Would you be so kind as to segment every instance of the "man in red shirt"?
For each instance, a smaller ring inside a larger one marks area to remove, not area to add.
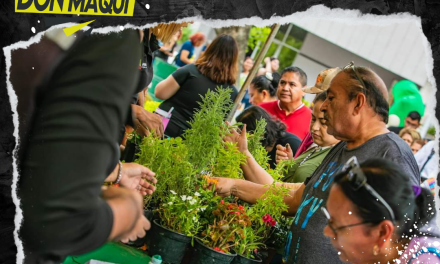
[[[287,125],[287,131],[297,136],[302,140],[303,140],[309,131],[309,127],[311,120],[311,110],[302,103],[302,98],[304,94],[302,88],[306,86],[307,82],[307,76],[304,71],[297,67],[287,67],[282,72],[277,91],[277,96],[279,100],[260,104],[260,106],[273,116],[277,118]]]

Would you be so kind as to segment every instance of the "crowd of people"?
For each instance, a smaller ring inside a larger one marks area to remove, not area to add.
[[[24,219],[21,231],[27,263],[61,263],[66,256],[86,253],[114,239],[125,242],[144,236],[151,224],[142,212],[142,196],[151,195],[155,190],[155,173],[137,163],[121,163],[121,145],[126,127],[134,130],[141,136],[154,133],[159,136],[177,137],[183,135],[203,95],[219,86],[232,89],[231,102],[237,98],[236,83],[247,77],[254,63],[251,58],[244,58],[242,75],[238,71],[238,44],[232,36],[222,34],[216,37],[206,48],[198,59],[193,60],[194,48],[203,45],[207,39],[202,33],[193,35],[182,47],[175,62],[180,68],[156,86],[155,96],[163,101],[158,108],[173,113],[165,130],[160,116],[144,110],[139,96],[152,80],[152,61],[160,48],[159,41],[168,46],[160,51],[168,57],[185,24],[170,23],[143,30],[126,30],[105,35],[78,36],[76,41],[68,50],[61,50],[55,41],[46,37],[28,50],[20,49],[12,54],[11,81],[19,98],[20,136],[19,169],[21,173],[18,187]],[[245,179],[217,178],[215,187],[219,196],[235,196],[248,203],[255,203],[274,181],[271,175],[255,161],[247,147],[246,133],[256,130],[256,120],[264,119],[267,124],[262,144],[267,149],[271,169],[283,160],[293,160],[294,164],[276,184],[289,188],[289,195],[284,198],[290,216],[295,217],[287,240],[283,263],[386,263],[398,259],[400,263],[435,263],[440,261],[439,253],[440,233],[435,223],[435,208],[431,183],[427,184],[436,166],[433,141],[425,142],[416,130],[420,126],[421,116],[416,112],[409,113],[404,128],[387,127],[389,114],[388,89],[382,78],[369,68],[350,64],[342,68],[323,69],[313,87],[307,87],[307,74],[299,67],[292,66],[280,70],[277,58],[267,58],[248,89],[250,105],[235,120],[241,124],[241,131],[232,129],[225,140],[234,142],[247,159],[241,166]],[[25,58],[52,65],[35,77],[21,80],[18,76],[27,65]],[[44,49],[45,45],[57,46],[60,52],[52,56],[32,57],[30,51]],[[301,101],[305,93],[317,94],[310,108]],[[103,187],[104,182],[115,183],[110,187]]]

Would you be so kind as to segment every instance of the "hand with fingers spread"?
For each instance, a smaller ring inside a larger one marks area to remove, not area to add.
[[[276,148],[277,148],[276,153],[276,163],[278,163],[282,160],[289,160],[293,159],[293,152],[289,144],[286,144],[286,148],[281,145],[277,145]]]
[[[136,163],[124,163],[122,167],[122,172],[121,170],[122,177],[120,181],[120,185],[129,189],[138,190],[143,196],[147,195],[151,195],[156,190],[156,186],[152,185],[157,183],[157,179],[154,177],[155,173],[150,170],[146,167]]]
[[[150,131],[156,134],[157,136],[162,137],[164,132],[163,126],[162,119],[159,115],[146,111],[143,107],[136,105],[132,104],[132,116],[134,127],[138,135],[144,136],[149,135]]]
[[[248,151],[247,139],[246,134],[246,125],[245,123],[242,130],[240,133],[235,130],[234,128],[230,128],[230,134],[224,137],[224,141],[229,142],[237,143],[237,146],[240,152],[245,153]],[[230,124],[227,120],[226,123],[229,127],[230,125]]]
[[[144,215],[145,214],[141,213],[139,218],[136,222],[132,230],[121,239],[121,242],[126,243],[130,241],[134,241],[145,236],[146,232],[146,231],[150,229],[151,225],[149,221]]]

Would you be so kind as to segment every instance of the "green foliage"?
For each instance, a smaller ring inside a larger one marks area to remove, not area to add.
[[[427,130],[427,134],[434,136],[436,136],[436,130],[434,126],[432,126]]]
[[[277,165],[274,171],[275,171],[274,174],[275,175],[279,176],[278,180],[281,180],[285,182],[291,174],[288,172],[295,172],[299,165],[300,164],[296,162],[295,159],[291,159],[287,160],[281,160]]]
[[[243,174],[241,169],[241,165],[245,164],[247,159],[246,155],[240,152],[237,147],[236,143],[226,142],[221,143],[223,146],[219,150],[214,164],[212,168],[212,175],[216,177],[222,177],[240,179],[238,178],[243,178]]]
[[[256,128],[251,135],[250,133],[247,134],[248,144],[248,149],[258,164],[264,169],[268,169],[269,167],[268,163],[269,159],[268,154],[265,148],[261,143],[264,138],[265,130],[267,124],[265,120],[261,119],[256,121]]]
[[[288,211],[288,206],[284,202],[284,197],[289,195],[289,189],[282,186],[278,186],[274,183],[269,185],[267,190],[248,211],[248,213],[251,217],[251,221],[255,224],[254,225],[255,234],[263,238],[264,242],[270,235],[270,230],[269,226],[274,226],[282,217],[282,213]]]
[[[164,202],[158,210],[160,217],[162,225],[176,232],[189,236],[193,236],[197,235],[201,226],[199,220],[199,212],[205,210],[207,206],[202,206],[201,203],[202,202],[200,198],[201,194],[197,192],[194,193],[194,196],[190,196],[184,195],[178,196],[176,192],[172,190],[170,190],[169,194],[164,201]]]
[[[266,40],[271,31],[270,27],[252,27],[250,31],[247,46],[247,48],[246,53],[247,51],[255,49],[256,45],[260,42],[260,43],[264,43]]]
[[[208,91],[202,99],[199,110],[194,114],[192,122],[190,120],[191,129],[186,130],[184,134],[185,142],[188,148],[189,160],[194,167],[197,173],[207,169],[215,163],[215,159],[220,149],[223,148],[223,137],[226,133],[227,129],[224,124],[224,120],[232,107],[230,96],[232,89],[229,88],[225,89],[219,87],[214,91]]]
[[[139,157],[135,162],[143,165],[149,168],[156,173],[156,177],[158,181],[157,188],[153,196],[147,196],[157,202],[165,200],[170,190],[174,190],[179,195],[189,195],[193,193],[196,179],[195,177],[195,173],[191,164],[187,159],[188,153],[188,149],[181,138],[160,139],[156,137],[152,133],[143,139],[140,149]]]
[[[180,45],[187,41],[191,35],[192,34],[192,30],[188,27],[184,27],[183,29],[182,27],[182,35],[181,39],[180,39],[176,42]]]
[[[234,247],[238,245],[242,239],[245,239],[244,230],[247,227],[251,226],[250,217],[246,214],[246,210],[243,206],[236,203],[229,203],[221,200],[212,212],[214,218],[207,228],[202,234],[204,244],[213,249],[220,252],[228,253],[232,247]]]
[[[256,236],[252,227],[246,226],[248,227],[243,228],[243,238],[242,238],[238,240],[234,249],[237,253],[238,254],[252,259],[255,255],[253,254],[260,248],[265,246],[264,243],[259,242],[257,241],[261,241],[261,237]]]

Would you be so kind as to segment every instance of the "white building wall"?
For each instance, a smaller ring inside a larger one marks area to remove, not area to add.
[[[331,21],[323,19],[309,21],[296,21],[295,24],[314,34],[339,46],[394,73],[412,81],[421,86],[425,85],[427,73],[424,66],[426,62],[424,46],[422,40],[425,36],[423,34],[420,23],[410,22],[403,20],[399,23],[383,26],[375,26],[367,24],[360,24],[352,25],[337,21]]]

